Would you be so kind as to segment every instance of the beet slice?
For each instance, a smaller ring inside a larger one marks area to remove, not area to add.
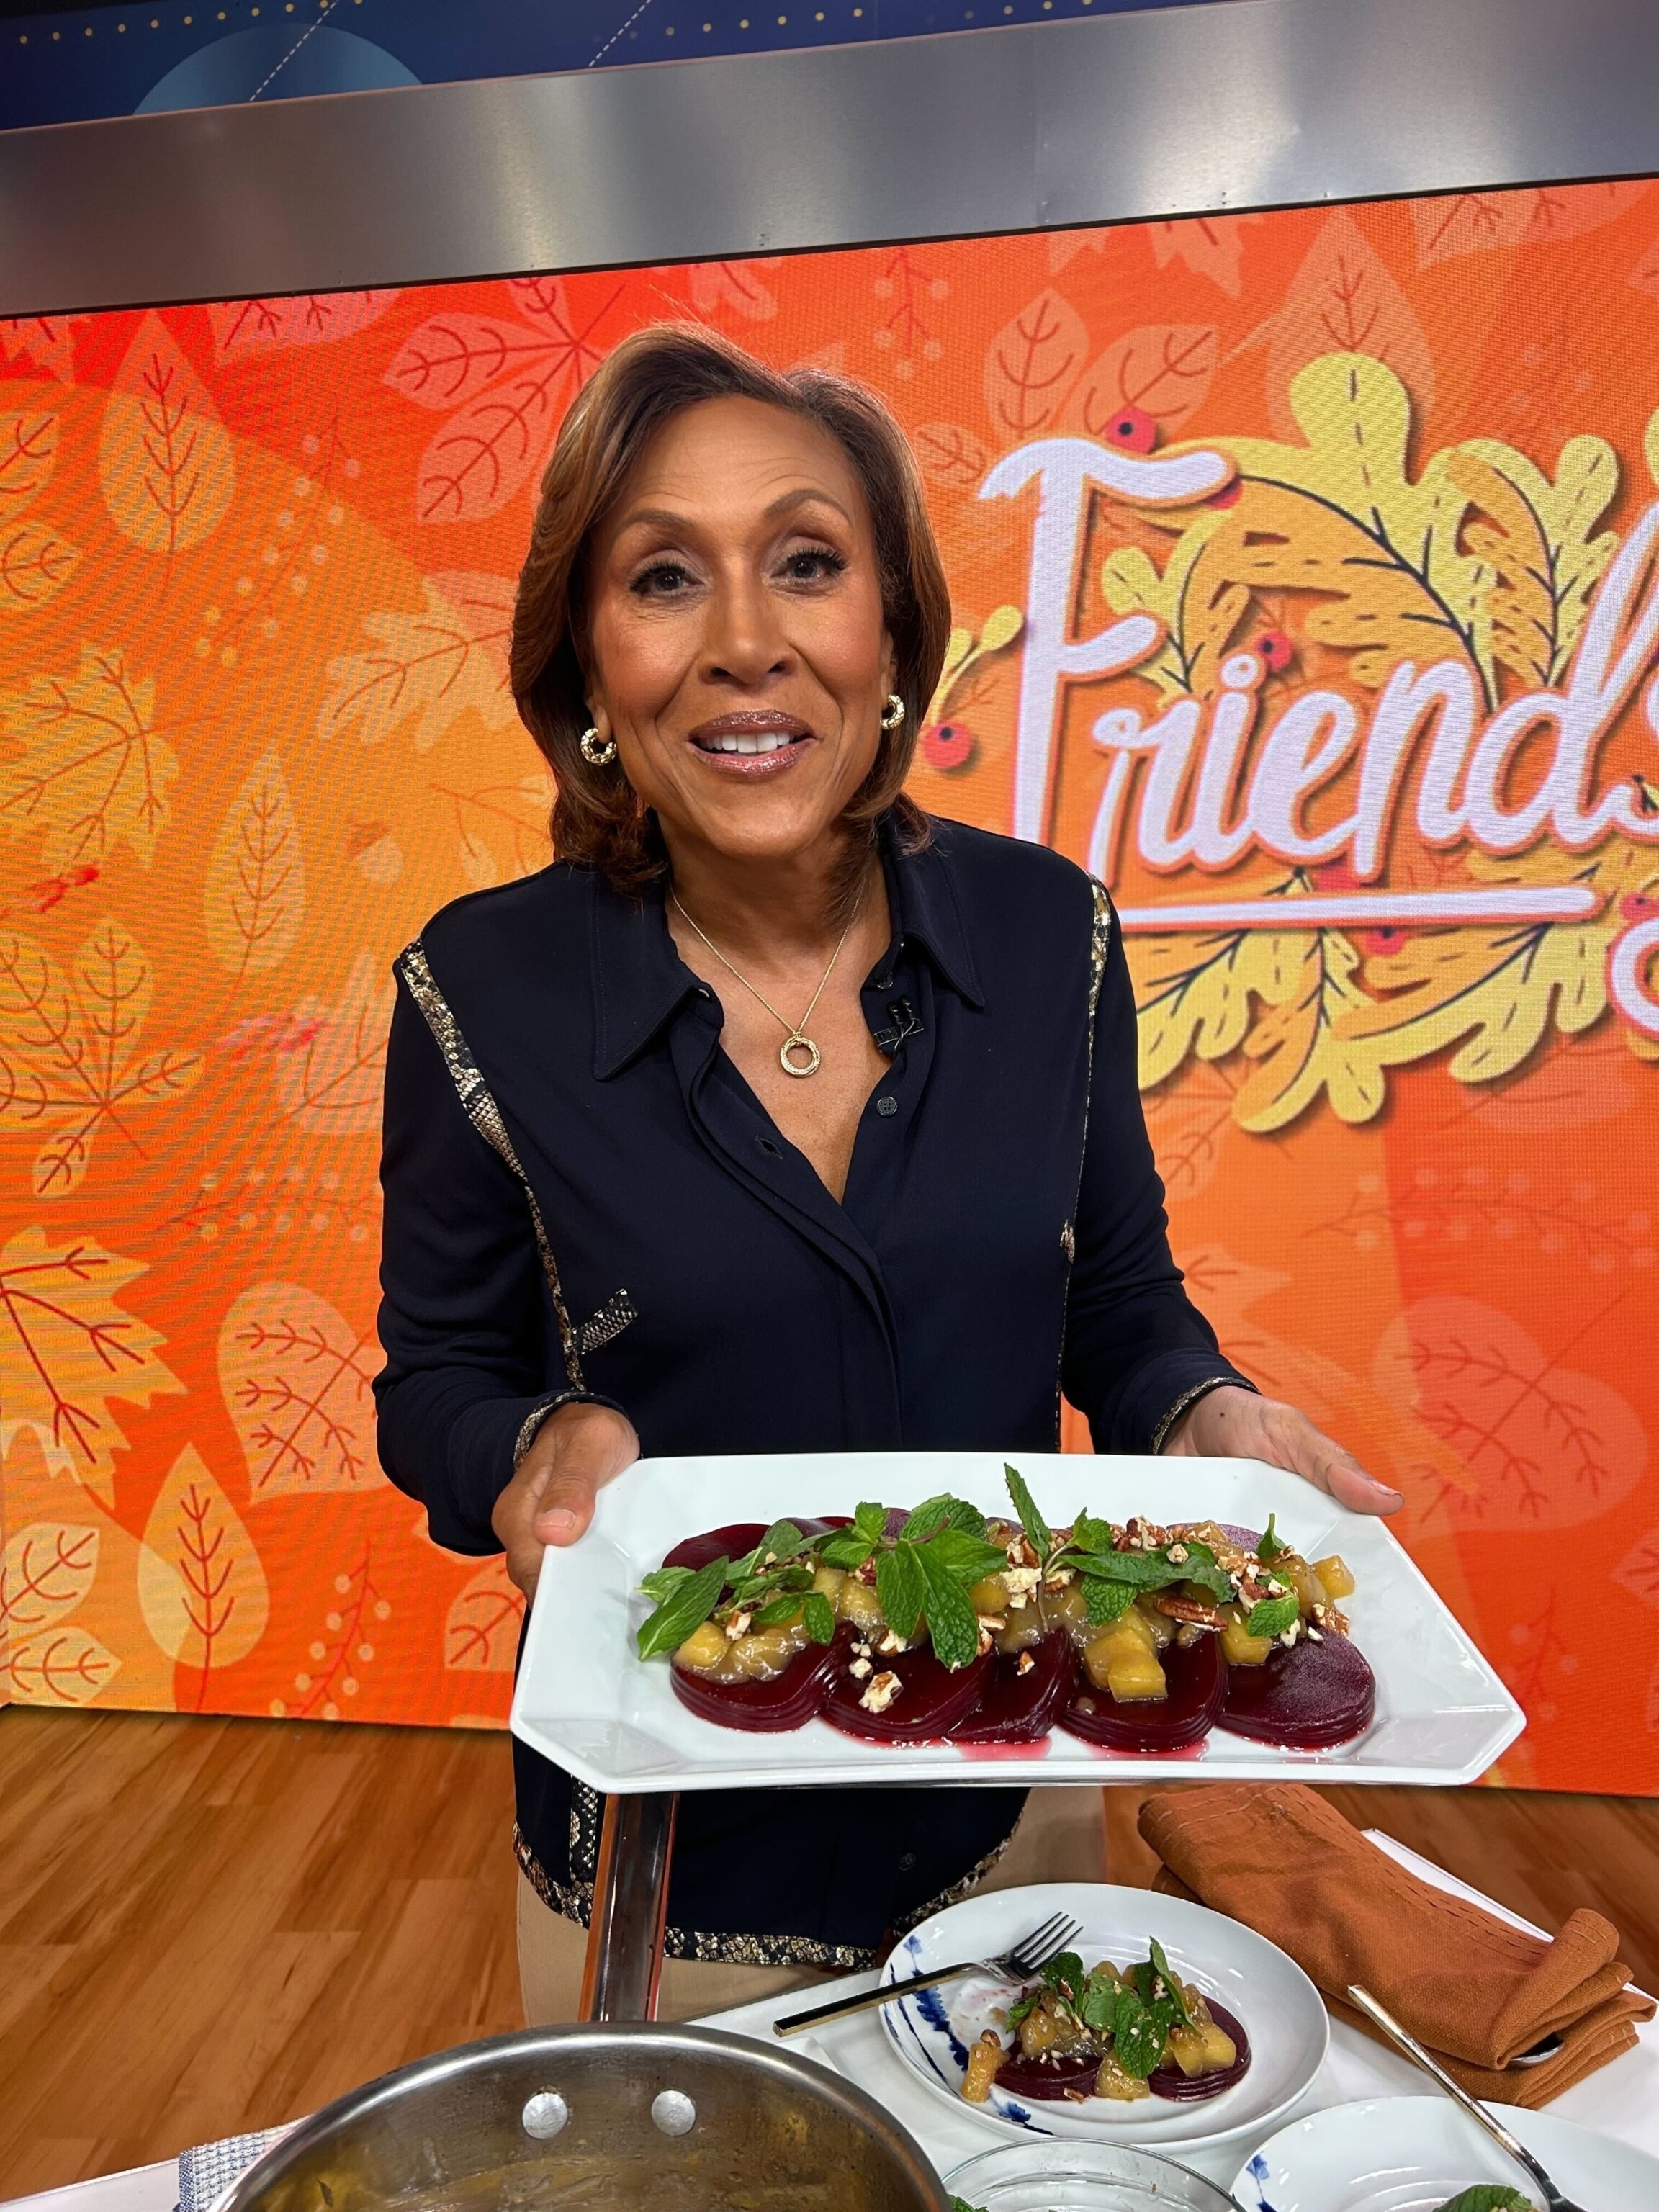
[[[943,1739],[977,1706],[990,1676],[993,1653],[982,1654],[961,1670],[950,1671],[926,1644],[884,1660],[872,1656],[872,1674],[859,1680],[843,1670],[832,1685],[823,1708],[823,1718],[848,1734],[884,1742],[910,1742]],[[888,1668],[898,1675],[902,1687],[891,1705],[879,1714],[870,1712],[860,1702],[871,1680]]]
[[[667,1553],[662,1564],[665,1567],[684,1566],[696,1571],[721,1556],[732,1560],[741,1559],[754,1548],[766,1533],[767,1523],[739,1523],[729,1525],[685,1539]]]
[[[848,1624],[842,1624],[830,1645],[807,1644],[777,1676],[767,1680],[723,1681],[686,1670],[671,1662],[671,1680],[676,1695],[694,1714],[721,1726],[751,1732],[784,1732],[800,1728],[822,1710],[831,1681],[850,1656],[854,1632]]]
[[[1188,1647],[1172,1641],[1160,1653],[1168,1691],[1164,1701],[1118,1701],[1079,1672],[1077,1690],[1060,1717],[1060,1724],[1075,1735],[1117,1751],[1152,1753],[1179,1750],[1201,1741],[1218,1718],[1227,1689],[1228,1672],[1217,1635],[1206,1632]]]
[[[1214,2000],[1206,1998],[1207,2008],[1216,2023],[1226,2032],[1236,2045],[1237,2056],[1231,2065],[1197,2077],[1188,2077],[1175,2064],[1160,2065],[1148,2079],[1153,2094],[1170,2101],[1188,2103],[1203,2101],[1224,2093],[1243,2077],[1251,2062],[1251,2050],[1246,2033],[1237,2017]]]
[[[1362,1734],[1374,1717],[1376,1686],[1372,1669],[1346,1636],[1327,1631],[1318,1644],[1302,1638],[1291,1647],[1277,1646],[1261,1666],[1229,1668],[1219,1726],[1237,1735],[1288,1748],[1319,1749],[1346,1742]]]
[[[996,2085],[1031,2101],[1057,2101],[1080,2092],[1091,2096],[1102,2062],[1100,2053],[1030,2057],[1017,2052],[1006,2062],[994,2076]]]
[[[1046,1737],[1074,1684],[1076,1671],[1075,1651],[1065,1631],[1050,1631],[1029,1650],[1032,1663],[1022,1675],[1018,1669],[1019,1655],[998,1651],[994,1656],[989,1678],[978,1705],[951,1730],[951,1741],[964,1744],[1030,1743]]]

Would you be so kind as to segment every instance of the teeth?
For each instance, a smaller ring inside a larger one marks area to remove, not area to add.
[[[779,732],[748,735],[724,734],[717,741],[716,749],[723,753],[750,755],[769,754],[786,747],[793,741],[789,736]]]

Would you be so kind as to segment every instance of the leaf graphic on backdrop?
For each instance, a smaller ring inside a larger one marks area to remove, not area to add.
[[[211,304],[208,309],[218,360],[278,348],[304,347],[337,340],[354,335],[379,321],[400,295],[396,289],[316,295],[312,294]]]
[[[414,718],[414,746],[422,752],[432,749],[470,708],[491,731],[512,724],[516,712],[506,679],[505,654],[515,586],[511,578],[456,570],[423,579],[424,613],[377,612],[366,617],[363,628],[376,642],[376,650],[339,656],[328,665],[330,687],[319,708],[317,731],[331,742],[355,727],[364,744],[376,744]]]
[[[1659,1525],[1642,1535],[1611,1572],[1613,1581],[1650,1606],[1659,1608]]]
[[[701,314],[714,314],[725,307],[751,321],[770,320],[777,314],[777,300],[761,276],[757,264],[740,260],[694,264],[689,274],[691,301]]]
[[[925,423],[912,433],[911,441],[925,478],[954,489],[969,489],[979,484],[989,465],[989,456],[981,441],[961,425],[947,422]]]
[[[295,1046],[282,1056],[277,1087],[283,1111],[301,1127],[320,1135],[366,1133],[379,1127],[387,1036],[396,988],[379,954],[363,951],[356,957],[341,998],[334,1006],[311,996],[301,1001],[293,1013]]]
[[[1241,585],[1251,593],[1296,592],[1315,595],[1302,627],[1315,641],[1349,653],[1348,671],[1359,684],[1376,687],[1400,659],[1424,663],[1451,653],[1474,660],[1475,611],[1484,575],[1480,562],[1458,548],[1458,526],[1467,501],[1439,456],[1414,483],[1405,472],[1412,413],[1406,388],[1392,370],[1364,356],[1341,353],[1311,362],[1294,380],[1291,407],[1307,442],[1299,446],[1252,440],[1219,441],[1237,458],[1241,474],[1241,496],[1208,535],[1192,570],[1187,598],[1200,611]]]
[[[87,319],[81,315],[0,318],[0,356],[25,360],[64,384],[75,381],[73,325]]]
[[[0,1559],[0,1652],[9,1641],[22,1642],[63,1620],[82,1602],[95,1579],[99,1553],[99,1531],[95,1527],[60,1522],[37,1522],[17,1531],[9,1540]]]
[[[1523,454],[1496,441],[1472,441],[1445,455],[1446,471],[1473,510],[1463,521],[1462,541],[1490,569],[1492,580],[1484,597],[1482,626],[1487,653],[1531,686],[1549,686],[1561,679],[1584,622],[1591,592],[1618,544],[1616,534],[1590,535],[1619,489],[1619,458],[1605,440],[1584,434],[1562,448],[1554,483]]]
[[[1210,509],[1190,524],[1170,551],[1162,572],[1143,549],[1132,545],[1115,546],[1102,563],[1101,588],[1108,605],[1116,615],[1141,612],[1155,615],[1160,624],[1160,641],[1153,654],[1137,669],[1170,700],[1212,689],[1219,663],[1249,604],[1249,587],[1236,581],[1208,585],[1201,605],[1189,591],[1193,571],[1209,538],[1224,526],[1224,514]]]
[[[235,485],[232,444],[211,396],[157,313],[145,313],[110,390],[99,448],[100,479],[106,507],[118,531],[139,546],[167,557],[201,544],[216,527],[229,507]]]
[[[260,757],[226,813],[210,860],[204,895],[205,932],[219,965],[237,976],[266,972],[280,964],[292,947],[305,911],[306,872],[291,797],[278,756],[272,750]]]
[[[384,383],[428,411],[447,411],[471,401],[497,381],[526,368],[543,365],[548,350],[546,339],[538,332],[498,317],[450,311],[426,319],[404,343],[385,373]]]
[[[1074,390],[1064,410],[1062,427],[1077,428],[1091,438],[1103,439],[1114,417],[1127,408],[1138,409],[1152,416],[1164,433],[1176,433],[1207,396],[1217,363],[1218,334],[1213,325],[1148,325],[1128,331],[1105,349]]]
[[[1193,1063],[1177,1081],[1168,1081],[1151,1093],[1145,1102],[1146,1121],[1159,1172],[1171,1203],[1178,1204],[1201,1193],[1212,1182],[1220,1164],[1227,1133],[1233,1122],[1235,1089],[1218,1066],[1201,1060]]]
[[[157,1645],[177,1663],[207,1674],[245,1658],[262,1637],[269,1618],[269,1591],[264,1567],[246,1528],[192,1443],[185,1444],[161,1488],[146,1523],[137,1570],[137,1593],[145,1623]]]
[[[19,1705],[77,1706],[88,1704],[105,1688],[120,1669],[121,1659],[92,1634],[72,1624],[15,1647],[8,1656],[11,1694]]]
[[[72,981],[65,978],[46,947],[32,939],[0,930],[0,1125],[40,1133],[43,1139],[32,1171],[35,1195],[58,1198],[77,1187],[86,1172],[95,1139],[107,1123],[143,1156],[132,1119],[145,1109],[173,1103],[193,1089],[205,1066],[200,1053],[175,1047],[139,1051],[153,996],[153,974],[142,948],[118,921],[106,917],[83,942],[76,954]]]
[[[1446,1296],[1417,1301],[1390,1322],[1379,1344],[1373,1374],[1379,1389],[1417,1407],[1422,1419],[1462,1460],[1474,1481],[1467,1491],[1445,1484],[1425,1516],[1424,1529],[1538,1530],[1569,1528],[1598,1519],[1616,1507],[1640,1483],[1649,1449],[1639,1415],[1607,1383],[1553,1362],[1510,1316],[1476,1300]]]
[[[54,468],[59,438],[59,418],[54,413],[29,410],[0,412],[0,525],[21,514],[48,482]]]
[[[1372,1053],[1352,1042],[1346,1028],[1351,1018],[1369,1009],[1370,1003],[1353,979],[1361,957],[1348,939],[1334,930],[1320,930],[1304,940],[1307,948],[1294,993],[1267,1010],[1244,1044],[1245,1055],[1255,1065],[1239,1091],[1236,1113],[1243,1127],[1262,1133],[1287,1126],[1324,1091],[1337,1118],[1352,1124],[1368,1121],[1383,1104],[1387,1086]]]
[[[1242,1046],[1261,1005],[1280,1006],[1292,999],[1300,987],[1307,959],[1310,932],[1263,931],[1137,937],[1132,956],[1139,1015],[1139,1082],[1142,1091],[1153,1089],[1177,1069],[1190,1053],[1206,1061],[1224,1058]]]
[[[373,1334],[359,1338],[329,1300],[295,1283],[273,1281],[257,1285],[238,1297],[226,1316],[218,1337],[218,1367],[222,1395],[245,1452],[255,1504],[277,1496],[358,1490],[378,1480],[370,1381],[380,1362]]]
[[[15,834],[39,833],[40,861],[52,871],[106,859],[125,842],[148,869],[171,812],[168,792],[179,771],[173,748],[155,732],[155,680],[132,675],[123,653],[82,645],[73,676],[35,675],[24,690],[0,695],[0,726],[22,745],[21,754],[0,765],[0,821]]]
[[[63,586],[79,560],[78,550],[46,524],[27,520],[10,528],[0,528],[0,612],[22,612],[46,603]]]
[[[1146,225],[1157,267],[1162,269],[1178,258],[1194,273],[1210,279],[1230,296],[1237,298],[1241,291],[1241,265],[1245,228],[1265,220],[1259,215],[1207,216],[1169,222],[1156,222]]]
[[[121,1290],[147,1271],[144,1263],[110,1254],[88,1237],[52,1245],[42,1228],[19,1231],[0,1250],[0,1404],[7,1432],[29,1423],[51,1439],[58,1462],[112,1505],[113,1450],[127,1443],[107,1404],[112,1397],[146,1407],[155,1393],[180,1391],[184,1387],[155,1354],[162,1336],[114,1303]]]
[[[990,342],[983,374],[985,398],[988,416],[1000,439],[1027,439],[1054,421],[1085,359],[1090,337],[1080,315],[1061,295],[1050,288],[1016,314]]]
[[[1351,216],[1339,210],[1323,226],[1290,284],[1284,305],[1272,320],[1266,375],[1270,419],[1278,435],[1288,439],[1306,419],[1292,395],[1297,378],[1308,363],[1331,354],[1361,354],[1391,368],[1424,414],[1432,406],[1436,385],[1431,348],[1405,295]]]
[[[1648,191],[1650,179],[1448,194],[1410,204],[1417,240],[1419,267],[1473,253],[1578,236],[1616,219]]]
[[[526,1605],[522,1595],[508,1579],[503,1559],[491,1559],[470,1577],[449,1606],[445,1626],[445,1666],[450,1670],[512,1673]]]

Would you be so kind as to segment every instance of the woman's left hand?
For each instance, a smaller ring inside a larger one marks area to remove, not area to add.
[[[1301,1475],[1350,1510],[1387,1516],[1398,1510],[1404,1502],[1401,1494],[1369,1474],[1349,1452],[1318,1429],[1296,1407],[1228,1384],[1206,1392],[1178,1422],[1162,1448],[1165,1456],[1240,1456],[1257,1459]]]

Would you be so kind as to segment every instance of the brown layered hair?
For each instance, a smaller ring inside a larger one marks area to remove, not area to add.
[[[949,592],[914,457],[898,424],[879,398],[854,380],[816,368],[775,371],[717,332],[693,325],[662,324],[632,334],[610,355],[569,409],[543,480],[529,550],[518,585],[510,646],[510,680],[518,710],[557,779],[551,834],[558,857],[598,867],[617,889],[636,892],[665,870],[665,854],[654,822],[616,765],[598,769],[583,757],[579,741],[586,725],[587,596],[593,540],[650,440],[678,413],[704,400],[736,396],[773,405],[817,425],[842,447],[862,486],[872,519],[884,620],[896,654],[895,687],[907,710],[897,729],[882,732],[873,767],[842,817],[854,848],[872,842],[878,819],[891,812],[907,844],[926,842],[927,818],[902,790],[922,719],[939,679],[951,626]]]

